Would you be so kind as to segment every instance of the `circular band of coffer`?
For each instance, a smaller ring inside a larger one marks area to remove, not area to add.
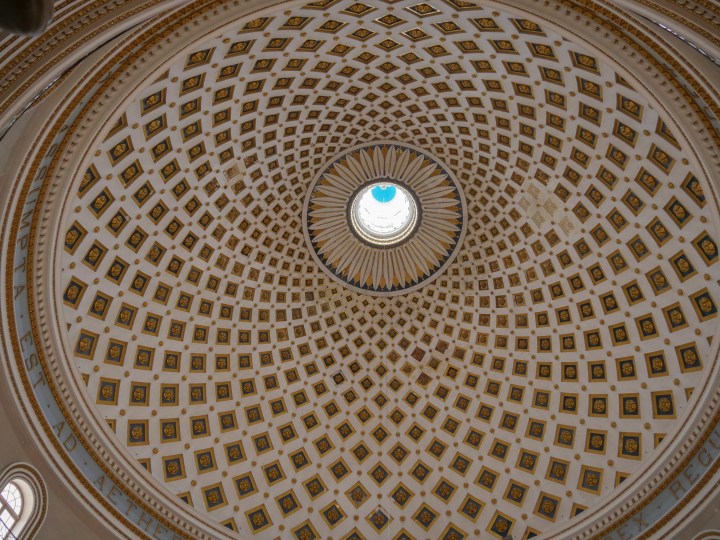
[[[403,143],[382,141],[359,145],[342,152],[322,167],[308,189],[303,208],[303,228],[312,256],[326,274],[349,289],[376,296],[392,296],[407,293],[426,285],[442,273],[454,258],[462,242],[467,220],[465,200],[461,187],[449,169],[435,157],[420,148]]]

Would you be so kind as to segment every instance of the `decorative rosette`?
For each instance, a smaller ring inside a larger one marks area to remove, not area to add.
[[[328,275],[350,289],[378,296],[391,296],[406,293],[426,285],[440,274],[455,257],[465,231],[465,199],[457,180],[437,158],[414,146],[393,142],[376,142],[357,146],[343,152],[323,167],[310,186],[305,200],[303,227],[313,258]],[[405,227],[395,243],[375,242],[357,227],[357,200],[369,187],[386,183],[398,187],[404,197],[412,199],[412,215],[404,218],[411,227],[402,222],[398,227]]]

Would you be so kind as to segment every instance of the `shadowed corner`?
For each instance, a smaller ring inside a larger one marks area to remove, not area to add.
[[[14,34],[33,36],[41,34],[47,27],[53,15],[53,5],[52,0],[0,0],[0,28]]]

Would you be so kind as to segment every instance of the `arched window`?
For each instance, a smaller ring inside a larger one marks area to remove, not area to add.
[[[0,537],[3,540],[17,537],[13,532],[15,525],[19,523],[23,510],[23,499],[21,491],[17,484],[11,481],[4,485],[0,494]]]
[[[46,514],[46,491],[41,477],[35,468],[26,463],[17,463],[4,470],[0,476],[0,540],[25,540],[33,538],[36,534]]]

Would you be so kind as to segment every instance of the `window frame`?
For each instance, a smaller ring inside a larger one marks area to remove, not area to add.
[[[5,529],[7,529],[1,540],[15,539],[16,537],[14,530],[20,521],[23,514],[25,503],[21,487],[19,487],[14,479],[4,483],[0,488],[0,528]],[[17,499],[19,499],[18,510],[9,500],[5,493],[6,489],[12,487],[17,493]],[[9,518],[13,521],[9,525],[2,517],[6,511],[9,515]],[[0,529],[0,534],[2,533]]]
[[[47,492],[42,478],[38,471],[31,465],[27,463],[15,463],[5,468],[0,475],[0,515],[6,510],[14,521],[0,540],[30,540],[36,536],[47,512]],[[10,483],[17,489],[20,500],[19,511],[15,509],[11,503],[3,494]]]

